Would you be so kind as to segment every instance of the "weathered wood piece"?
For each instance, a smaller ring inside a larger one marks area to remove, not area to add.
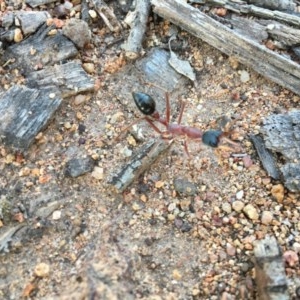
[[[219,7],[223,7],[227,9],[236,13],[243,14],[252,15],[258,17],[269,19],[277,20],[277,21],[296,26],[300,28],[300,16],[286,13],[281,11],[275,10],[273,11],[268,9],[242,3],[238,3],[234,1],[230,0],[190,0],[189,2],[195,3],[199,3],[203,4],[205,3],[210,5]]]
[[[58,90],[44,89],[38,90],[16,85],[11,88],[5,93],[0,95],[0,140],[6,145],[12,148],[23,151],[27,150],[34,140],[34,139],[38,132],[46,126],[61,103],[62,99]]]
[[[78,94],[78,93],[92,91],[94,90],[94,79],[89,76],[84,70],[81,65],[78,61],[73,61],[68,63],[47,67],[42,70],[28,73],[26,81],[27,86],[31,88],[38,88],[53,87],[57,88],[60,92],[63,98]]]
[[[18,11],[17,13],[16,11],[16,16],[20,22],[21,28],[24,35],[28,35],[34,33],[42,24],[46,22],[47,19],[51,17],[49,13],[45,11]]]
[[[112,10],[105,2],[104,0],[91,0],[91,2],[93,5],[95,10],[100,16],[108,28],[113,32],[117,32],[121,31],[122,27],[120,23]]]
[[[150,0],[154,7],[154,12],[166,19],[179,26],[190,33],[200,38],[209,44],[230,56],[234,55],[240,62],[252,68],[259,73],[282,86],[300,95],[300,66],[284,57],[245,37],[236,33],[232,30],[214,20],[200,11],[185,3],[177,0]]]
[[[300,43],[300,31],[299,29],[295,29],[281,24],[269,24],[266,28],[267,31],[269,36],[274,40],[279,41],[283,46],[283,48],[286,47],[298,46]]]
[[[49,4],[57,1],[55,0],[25,0],[25,3],[34,8],[39,6]]]
[[[258,135],[250,135],[250,138],[259,156],[261,162],[268,175],[272,177],[273,179],[278,180],[280,179],[280,173],[277,166],[274,158],[271,152],[267,149],[266,148],[263,139]]]
[[[270,115],[263,120],[263,126],[261,127],[261,131],[264,136],[266,147],[276,152],[280,152],[284,156],[286,160],[292,161],[296,161],[300,159],[300,110],[296,111],[291,111],[285,114]]]
[[[127,40],[122,46],[126,53],[126,57],[134,59],[137,58],[142,48],[142,43],[146,29],[150,7],[150,0],[137,0],[134,14],[135,12],[135,17]]]
[[[9,243],[11,242],[13,237],[17,231],[19,231],[22,227],[26,226],[24,224],[20,224],[10,228],[3,228],[0,232],[0,252],[9,252],[8,246],[9,248]]]
[[[268,237],[263,240],[257,241],[254,244],[255,266],[256,274],[256,278],[255,278],[258,290],[258,300],[286,300],[290,299],[288,292],[287,280],[281,251],[275,238],[276,237]]]
[[[258,42],[259,43],[261,43],[268,38],[268,34],[266,28],[266,26],[264,25],[259,24],[255,19],[246,18],[238,16],[237,16],[233,14],[230,19],[225,19],[232,25],[232,29],[239,34],[240,34]]]
[[[148,56],[141,60],[136,63],[137,68],[142,71],[146,78],[148,82],[153,83],[158,85],[162,88],[166,90],[170,91],[174,90],[180,81],[185,81],[182,75],[177,72],[171,67],[169,63],[170,55],[167,51],[161,49],[155,48],[148,55]]]
[[[151,140],[141,148],[119,172],[110,179],[108,183],[114,186],[118,192],[122,192],[139,176],[153,165],[160,155],[166,152],[171,145],[173,141],[171,140],[165,140],[161,139],[155,140]]]
[[[271,115],[263,120],[263,125],[261,128],[261,133],[263,134],[265,142],[267,148],[275,152],[282,154],[286,161],[284,166],[281,169],[285,183],[285,186],[292,191],[300,191],[300,121],[300,111],[292,111],[285,114]]]
[[[59,31],[57,34],[49,36],[48,33],[54,27],[43,25],[35,34],[24,40],[7,48],[4,54],[0,59],[2,64],[8,61],[12,61],[9,65],[10,68],[15,68],[21,71],[24,75],[41,67],[55,64],[73,57],[77,55],[78,51],[72,42],[61,33]]]
[[[253,4],[260,7],[263,7],[274,10],[289,10],[293,11],[295,9],[296,5],[293,0],[246,0],[246,2]]]

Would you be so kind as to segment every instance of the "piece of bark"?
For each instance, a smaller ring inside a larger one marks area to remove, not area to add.
[[[180,1],[164,0],[150,0],[154,6],[153,11],[162,17],[168,20],[194,35],[200,38],[209,44],[230,56],[234,55],[240,62],[252,68],[260,74],[286,88],[300,95],[300,66],[297,64],[253,41],[236,33],[227,27],[217,22],[203,13],[189,5]]]
[[[46,89],[36,90],[38,89],[31,89],[24,86],[19,86],[15,85],[6,92],[0,95],[0,138],[5,145],[14,149],[23,151],[27,150],[34,140],[35,136],[46,126],[61,103],[62,99],[58,90]]]
[[[167,151],[172,144],[173,140],[164,140],[160,138],[157,140],[151,140],[141,148],[138,151],[122,169],[107,182],[112,185],[113,185],[118,192],[122,192],[137,178],[144,172],[152,166],[158,158],[160,156]]]
[[[127,41],[121,46],[125,51],[125,56],[131,59],[134,59],[138,57],[142,48],[142,42],[144,38],[144,34],[146,30],[149,12],[150,10],[150,0],[137,0],[135,10],[135,17],[131,26],[131,29]]]
[[[28,75],[26,81],[27,86],[33,88],[55,87],[60,91],[63,98],[64,98],[84,92],[93,91],[94,89],[94,79],[89,76],[84,70],[81,65],[78,61],[73,61],[68,63],[43,68],[43,70],[31,72]]]
[[[58,32],[54,35],[49,36],[48,33],[53,28],[52,26],[48,27],[44,24],[36,33],[23,41],[7,48],[3,56],[0,60],[3,63],[10,61],[9,67],[12,69],[18,69],[24,76],[30,72],[48,65],[54,65],[77,55],[78,52],[74,44],[60,32]]]
[[[20,224],[13,227],[6,229],[8,228],[2,228],[2,230],[0,232],[0,252],[9,252],[9,244],[12,240],[12,239],[16,232],[20,230],[21,228],[25,226],[24,224]]]
[[[254,242],[255,267],[256,281],[258,292],[258,300],[286,300],[290,299],[288,291],[287,278],[286,279],[284,264],[281,251],[275,237],[267,237],[263,240]]]
[[[191,1],[188,2],[197,3],[201,3],[201,4],[205,3],[209,5],[219,7],[223,7],[233,12],[240,14],[245,14],[263,18],[276,20],[280,22],[286,23],[298,27],[300,26],[300,16],[295,14],[290,14],[280,11],[276,10],[274,11],[267,9],[255,6],[256,5],[251,5],[239,3],[229,0],[207,0],[205,1],[201,0],[199,1],[195,0]]]
[[[263,125],[260,130],[264,137],[265,142],[267,148],[273,151],[281,153],[287,161],[293,162],[294,161],[300,160],[300,111],[298,110],[296,111],[292,111],[285,114],[281,114],[271,115],[267,117],[263,120]]]
[[[274,158],[271,152],[267,149],[266,148],[263,139],[258,135],[250,135],[250,138],[257,152],[261,162],[265,170],[273,179],[278,180],[280,179],[280,173],[277,166]]]
[[[48,12],[44,11],[19,11],[15,13],[17,18],[20,22],[21,28],[24,35],[28,35],[33,33],[44,23],[45,23],[48,18],[50,18],[50,14]]]
[[[167,51],[156,48],[149,52],[148,56],[144,58],[136,63],[137,68],[143,72],[148,82],[153,83],[157,85],[163,89],[170,91],[174,90],[180,81],[185,81],[182,75],[177,72],[171,67],[169,63],[170,55]]]
[[[120,23],[112,10],[105,2],[104,0],[91,0],[91,4],[92,3],[95,10],[100,16],[108,28],[113,32],[117,32],[121,31],[122,27]]]
[[[296,4],[291,0],[246,0],[246,2],[253,4],[257,6],[267,8],[273,10],[292,11],[294,11]]]
[[[91,19],[89,12],[89,10],[88,1],[86,0],[82,0],[81,3],[81,19],[89,24],[89,22]]]
[[[285,159],[285,164],[280,168],[283,176],[285,186],[292,192],[300,191],[300,162],[300,110],[296,111],[292,111],[285,114],[271,115],[263,120],[263,126],[260,128],[264,138],[266,147],[274,152],[280,153]]]
[[[280,24],[276,23],[278,24],[270,24],[266,27],[266,31],[267,31],[269,36],[274,40],[279,41],[282,46],[282,48],[286,48],[290,47],[297,46],[300,44],[300,30]]]
[[[29,5],[29,6],[34,8],[39,6],[49,4],[57,1],[55,0],[25,0],[25,3]]]
[[[232,29],[239,34],[240,34],[258,42],[259,43],[261,43],[268,38],[268,34],[266,28],[266,26],[264,25],[259,24],[255,19],[250,19],[232,15],[230,19],[226,20],[232,25]]]

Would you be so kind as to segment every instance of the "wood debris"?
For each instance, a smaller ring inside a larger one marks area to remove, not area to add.
[[[63,98],[64,98],[84,92],[93,91],[94,87],[94,80],[88,76],[81,65],[79,61],[67,62],[69,63],[46,67],[42,70],[38,71],[30,72],[27,77],[26,82],[27,86],[33,88],[38,88],[53,87],[57,88],[60,92]]]
[[[11,69],[15,68],[21,70],[21,73],[26,75],[31,72],[44,67],[47,65],[52,65],[71,58],[78,54],[78,51],[73,43],[69,39],[59,32],[53,36],[49,36],[48,34],[54,27],[50,26],[48,27],[44,24],[35,34],[17,44],[13,44],[7,48],[2,57],[0,57],[0,62],[4,63],[8,61],[12,62],[8,65]]]
[[[258,299],[263,300],[286,300],[290,299],[288,292],[287,279],[285,273],[284,265],[281,251],[277,242],[274,237],[266,237],[265,239],[255,242],[254,251],[255,259],[256,281],[258,289]]]
[[[60,105],[62,100],[60,93],[57,89],[31,89],[24,86],[19,86],[15,85],[5,93],[0,96],[0,136],[3,143],[8,146],[22,151],[27,150],[34,140],[35,136],[46,126],[53,116],[54,113]]]
[[[267,78],[288,89],[300,95],[300,68],[298,64],[272,51],[252,40],[235,32],[226,26],[216,21],[199,10],[192,7],[192,6],[179,1],[164,0],[160,1],[156,0],[151,0],[152,5],[154,5],[153,11],[159,15],[199,38],[228,55],[230,56],[234,55],[240,62],[250,67]]]
[[[265,142],[267,148],[276,153],[280,153],[285,158],[285,164],[280,168],[287,188],[292,191],[300,191],[300,177],[299,173],[300,167],[299,159],[300,155],[300,111],[292,111],[285,114],[270,115],[264,119],[262,128],[261,129]]]
[[[153,165],[160,155],[161,156],[171,146],[172,140],[168,141],[168,140],[159,139],[157,140],[151,140],[147,143],[131,158],[129,162],[125,165],[121,169],[117,174],[112,176],[108,183],[114,186],[118,192],[122,192],[139,176]]]
[[[137,58],[141,51],[142,47],[142,43],[146,29],[148,17],[150,9],[150,0],[136,0],[135,15],[127,41],[123,44],[122,48],[125,50],[126,56],[131,59]]]

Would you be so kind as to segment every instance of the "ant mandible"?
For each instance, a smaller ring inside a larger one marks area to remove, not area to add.
[[[165,139],[171,139],[175,136],[182,136],[187,137],[191,139],[201,139],[203,143],[211,147],[215,148],[219,147],[220,144],[223,140],[232,145],[237,146],[237,144],[226,137],[229,134],[219,130],[209,130],[204,132],[199,129],[193,127],[181,125],[183,113],[186,103],[182,102],[178,119],[177,123],[170,123],[170,102],[169,93],[165,91],[166,110],[166,114],[165,118],[162,118],[159,113],[156,109],[156,103],[154,99],[149,95],[145,93],[141,92],[133,92],[132,95],[136,105],[141,112],[145,116],[138,119],[132,123],[123,130],[121,131],[125,131],[132,126],[142,120],[144,120],[157,132]],[[156,122],[164,126],[167,129],[164,131],[160,130],[155,124]],[[184,141],[184,147],[187,154],[189,154],[186,139]]]

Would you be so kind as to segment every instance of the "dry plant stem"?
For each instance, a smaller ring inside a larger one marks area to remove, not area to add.
[[[98,13],[103,20],[107,27],[113,32],[117,32],[121,30],[121,25],[116,17],[114,13],[106,3],[102,0],[92,0],[92,1],[94,8]]]
[[[264,8],[258,7],[254,5],[242,4],[236,3],[232,1],[228,0],[208,0],[207,3],[216,6],[220,7],[220,6],[225,8],[231,11],[241,14],[248,14],[267,19],[272,19],[277,21],[286,23],[299,27],[300,25],[300,17],[296,15],[289,14],[281,11],[275,10],[271,10]]]
[[[151,140],[138,151],[130,160],[108,183],[113,185],[118,192],[123,192],[135,179],[152,166],[159,156],[166,152],[173,142],[173,140],[165,140],[160,138],[156,140]]]
[[[175,24],[221,51],[230,56],[234,55],[240,62],[252,68],[262,75],[284,87],[300,95],[300,69],[299,65],[280,55],[268,49],[254,41],[246,37],[236,33],[232,30],[216,21],[192,6],[177,0],[150,0],[154,7],[154,12]]]
[[[150,9],[150,0],[137,0],[136,4],[135,13],[135,18],[129,35],[127,40],[122,47],[126,52],[135,54],[139,54],[142,48],[142,43],[146,29],[148,17]]]

